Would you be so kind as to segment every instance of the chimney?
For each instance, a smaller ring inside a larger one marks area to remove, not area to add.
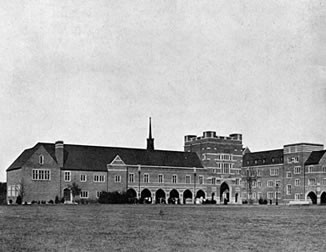
[[[55,156],[58,164],[61,169],[63,167],[64,159],[64,142],[62,141],[56,141],[55,144]]]

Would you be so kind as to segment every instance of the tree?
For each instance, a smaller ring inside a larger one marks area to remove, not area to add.
[[[5,183],[1,183],[0,181],[0,205],[2,204],[6,204],[7,186],[7,184]]]
[[[21,201],[23,202],[25,194],[25,189],[24,178],[22,178],[19,185],[19,196],[21,197]]]
[[[67,187],[71,190],[72,196],[72,201],[74,202],[75,197],[80,195],[81,191],[81,188],[74,182],[73,181],[72,185],[71,185]]]
[[[247,183],[248,201],[249,204],[252,204],[253,200],[252,199],[252,189],[253,183],[257,181],[257,171],[255,169],[251,168],[245,170],[243,175],[244,179]]]

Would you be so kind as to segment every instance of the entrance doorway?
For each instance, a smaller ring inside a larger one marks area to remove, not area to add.
[[[63,192],[64,192],[64,201],[67,202],[71,202],[71,190],[69,188],[65,188]]]
[[[149,204],[153,203],[152,202],[151,192],[147,189],[145,189],[141,192],[141,196],[140,203]]]
[[[312,203],[313,204],[317,204],[317,197],[315,193],[311,191],[311,192],[308,193],[310,194],[306,195],[311,199]]]
[[[169,195],[170,196],[168,200],[168,203],[171,204],[177,204],[181,203],[179,201],[179,192],[175,189],[171,190],[171,191]]]
[[[220,190],[220,202],[226,204],[230,201],[230,193],[228,184],[225,182],[224,181],[221,185]]]
[[[325,205],[326,203],[326,192],[323,192],[321,195],[321,200],[320,204]]]
[[[166,203],[165,196],[166,198],[165,193],[162,189],[158,189],[156,192],[155,196],[156,200],[156,203],[162,204],[160,203]]]
[[[193,203],[192,198],[192,192],[188,189],[184,191],[183,196],[183,202],[184,200],[183,204],[189,204]]]

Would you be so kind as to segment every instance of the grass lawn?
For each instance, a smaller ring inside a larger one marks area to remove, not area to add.
[[[326,207],[316,206],[206,206],[181,205],[177,206],[167,205],[34,205],[30,206],[0,206],[0,251],[7,251],[202,251],[326,251]]]

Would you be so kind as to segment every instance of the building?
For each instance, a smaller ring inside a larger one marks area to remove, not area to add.
[[[238,204],[241,203],[240,185],[242,161],[242,153],[243,149],[242,144],[242,134],[232,134],[228,136],[217,136],[215,131],[205,131],[202,136],[190,135],[185,136],[184,148],[185,152],[195,152],[201,160],[203,167],[207,169],[207,175],[205,183],[212,185],[211,190],[207,189],[212,198],[217,195],[216,199],[218,203],[227,202]]]
[[[48,201],[63,197],[66,202],[72,202],[71,184],[76,183],[81,189],[80,198],[91,201],[96,200],[102,191],[124,191],[132,197],[149,202],[163,202],[170,198],[176,202],[185,203],[194,203],[194,198],[208,198],[212,186],[206,184],[208,174],[207,169],[203,167],[197,153],[161,150],[154,149],[154,140],[152,136],[150,121],[149,132],[146,149],[94,146],[65,144],[62,140],[55,143],[38,143],[33,147],[24,151],[7,170],[7,202],[14,202],[19,194],[23,197],[23,202],[42,201]]]
[[[326,203],[326,160],[324,146],[320,144],[304,143],[292,144],[284,145],[282,149],[258,152],[246,153],[243,158],[242,198],[256,202],[260,199],[266,199],[272,203],[281,203],[286,204],[309,200],[314,204]]]

